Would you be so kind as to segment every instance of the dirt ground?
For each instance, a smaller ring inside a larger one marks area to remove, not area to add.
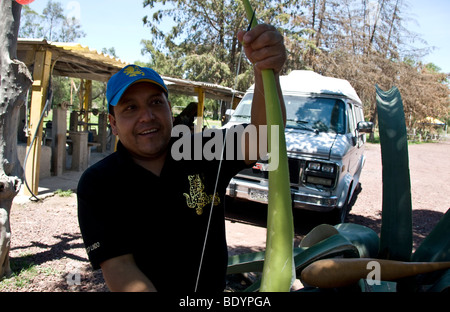
[[[100,271],[93,272],[88,262],[77,223],[76,197],[74,193],[70,197],[52,196],[37,202],[14,203],[10,216],[12,231],[10,258],[14,275],[0,282],[0,291],[38,292],[42,291],[57,292],[70,292],[107,291]],[[442,216],[450,207],[450,147],[448,142],[409,145],[411,183],[412,187],[414,248],[423,240]],[[348,221],[370,227],[379,234],[382,202],[382,184],[380,146],[375,144],[367,144],[366,150],[367,160],[361,178],[361,190],[355,199]],[[227,230],[227,238],[230,255],[252,251],[263,250],[265,245],[265,223],[266,213],[264,206],[246,203],[228,209],[226,222]],[[321,215],[296,210],[294,216],[296,241],[297,245],[303,236],[316,225],[321,223]]]

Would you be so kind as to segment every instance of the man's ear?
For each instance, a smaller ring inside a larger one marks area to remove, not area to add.
[[[111,114],[108,115],[108,116],[112,131],[113,135],[117,136],[118,134],[116,123],[115,117]]]

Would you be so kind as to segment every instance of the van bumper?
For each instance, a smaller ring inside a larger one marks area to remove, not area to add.
[[[226,190],[226,195],[233,198],[263,203],[268,203],[268,185],[264,184],[258,183],[235,179],[232,179],[229,184]],[[311,210],[309,211],[327,212],[332,210],[337,207],[338,200],[337,196],[317,195],[301,193],[295,190],[291,189],[292,206],[296,209]]]

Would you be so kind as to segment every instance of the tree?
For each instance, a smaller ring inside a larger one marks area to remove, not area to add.
[[[247,28],[248,23],[243,6],[240,1],[219,0],[208,1],[200,0],[144,0],[144,7],[154,8],[159,2],[164,5],[163,9],[155,10],[152,16],[144,16],[143,21],[149,28],[152,35],[152,40],[142,41],[145,45],[143,51],[150,54],[153,62],[158,62],[157,65],[163,65],[163,70],[172,71],[171,75],[197,81],[206,81],[230,87],[234,87],[242,45],[237,39],[237,32]],[[282,33],[292,35],[292,39],[288,43],[292,60],[289,64],[296,65],[302,62],[297,57],[306,43],[301,37],[303,30],[299,22],[301,19],[300,0],[279,1],[255,2],[254,7],[260,22],[270,23],[280,28]],[[252,82],[253,74],[251,64],[243,58],[239,69],[237,90],[246,90]],[[168,33],[164,33],[162,25],[165,25],[170,18],[175,23]]]
[[[68,17],[65,13],[61,3],[49,0],[41,15],[24,4],[21,18],[22,22],[19,31],[19,37],[24,38],[43,38],[50,41],[67,42],[75,42],[80,38],[87,35],[82,31],[80,21],[74,17]],[[70,96],[71,80],[66,77],[52,77],[53,101],[60,103],[65,101],[70,102]],[[96,81],[94,90],[98,90]]]
[[[237,31],[245,26],[245,13],[237,20],[234,15],[241,3],[222,0],[206,1],[201,0],[191,1],[185,0],[181,1],[145,0],[143,5],[152,7],[157,3],[161,2],[165,3],[164,9],[157,10],[151,18],[145,16],[143,20],[149,27],[154,39],[146,42],[147,51],[154,54],[155,49],[161,53],[156,56],[160,61],[164,59],[163,55],[169,56],[169,59],[173,61],[173,67],[179,70],[178,76],[197,81],[204,81],[231,86],[237,66],[236,54],[228,53],[232,50],[236,51],[240,50],[240,45],[237,41]],[[176,24],[167,35],[158,26],[164,22],[164,18],[172,18]],[[247,69],[243,65],[243,71]]]
[[[28,6],[24,6],[22,17],[23,21],[22,25],[19,31],[19,37],[24,38],[43,38],[50,41],[67,42],[74,42],[78,39],[86,36],[86,34],[82,31],[80,21],[74,17],[68,17],[65,13],[61,3],[49,0],[41,15],[34,11]]]
[[[325,75],[346,79],[353,85],[365,106],[366,117],[372,122],[376,122],[375,87],[376,83],[383,89],[389,89],[396,85],[401,92],[406,113],[416,120],[420,120],[433,113],[433,116],[445,115],[448,110],[448,102],[449,89],[445,81],[446,75],[421,65],[420,59],[428,50],[419,50],[411,48],[410,41],[419,37],[405,28],[404,21],[408,19],[406,1],[398,0],[348,0],[337,2],[329,0],[314,0],[306,4],[310,13],[305,20],[305,26],[311,25],[311,33],[310,40],[314,40],[316,49],[308,53],[305,59],[306,66]]]
[[[17,133],[19,110],[25,100],[27,91],[31,85],[32,79],[26,65],[18,60],[16,55],[18,31],[22,6],[15,1],[9,0],[2,0],[0,10],[0,39],[2,43],[0,47],[0,74],[1,78],[0,87],[0,202],[0,278],[10,273],[9,257],[10,241],[11,233],[9,221],[9,216],[13,200],[19,191],[22,184],[23,169],[18,160],[17,151]]]
[[[28,5],[24,5],[22,9],[21,24],[19,31],[19,38],[43,38],[45,33],[43,25],[41,22],[42,16],[35,11],[31,9]]]
[[[365,106],[366,118],[375,123],[377,117],[375,95],[375,84],[386,90],[395,85],[401,90],[406,112],[413,114],[415,119],[420,120],[432,112],[447,116],[449,90],[445,74],[426,69],[420,60],[430,49],[414,49],[410,43],[421,38],[405,27],[405,21],[410,20],[407,14],[407,4],[405,0],[297,0],[275,1],[253,3],[260,21],[275,25],[284,36],[288,56],[283,75],[294,69],[311,69],[324,75],[346,79],[353,85]],[[194,80],[210,81],[233,88],[241,49],[241,45],[236,39],[237,30],[246,28],[248,22],[245,18],[240,3],[223,0],[206,1],[168,0],[144,0],[144,6],[153,7],[158,4],[164,4],[163,9],[155,9],[153,15],[144,17],[144,23],[149,26],[153,40],[144,40],[144,52],[151,55],[151,65],[167,75]],[[246,90],[252,82],[252,66],[243,58],[238,76],[237,90]],[[165,34],[161,25],[166,25],[171,18],[175,25]]]
[[[60,23],[64,20],[63,9],[61,3],[56,2],[54,3],[53,1],[49,0],[46,7],[44,8],[43,13],[44,21],[45,19],[47,26],[48,24],[48,29],[47,33],[48,35],[47,39],[51,41],[53,40],[54,33],[54,29],[56,29]]]

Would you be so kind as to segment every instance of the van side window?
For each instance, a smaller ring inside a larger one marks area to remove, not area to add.
[[[347,118],[349,127],[348,132],[349,133],[355,133],[356,126],[355,124],[355,120],[352,108],[352,104],[350,103],[348,103],[347,108],[348,106],[347,113]]]
[[[360,121],[364,121],[363,113],[362,108],[358,106],[354,106],[356,119],[356,123],[359,123]]]

